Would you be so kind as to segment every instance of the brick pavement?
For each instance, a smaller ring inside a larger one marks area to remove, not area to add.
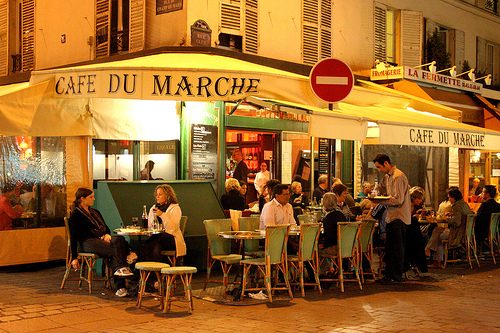
[[[134,298],[120,299],[101,287],[102,283],[97,284],[93,294],[89,295],[85,290],[79,290],[76,282],[70,282],[65,290],[60,290],[59,286],[64,270],[62,266],[45,265],[19,271],[0,269],[0,332],[171,332],[232,332],[236,331],[253,332],[462,332],[500,332],[500,269],[487,261],[481,261],[482,268],[471,270],[464,264],[457,264],[444,270],[434,268],[420,280],[407,282],[394,286],[384,286],[367,281],[362,292],[353,283],[347,284],[345,293],[341,294],[338,288],[331,286],[322,297],[312,290],[306,291],[306,298],[297,297],[292,302],[280,301],[275,304],[263,304],[244,306],[232,306],[194,299],[194,314],[188,314],[184,303],[173,306],[173,313],[163,314],[158,311],[157,303],[152,298],[144,301],[144,308],[136,309]],[[201,288],[203,276],[199,275],[194,278],[194,289]]]

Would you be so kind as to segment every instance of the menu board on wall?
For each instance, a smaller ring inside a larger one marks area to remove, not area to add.
[[[191,135],[191,179],[197,180],[210,179],[215,179],[217,170],[217,159],[218,137],[218,130],[217,126],[208,125],[192,124]]]
[[[329,169],[330,161],[329,156],[331,155],[329,154],[330,148],[330,140],[326,138],[319,138],[319,155],[318,168],[319,174],[329,174]]]

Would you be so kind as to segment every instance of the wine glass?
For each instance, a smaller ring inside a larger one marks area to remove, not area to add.
[[[132,220],[132,225],[134,229],[137,229],[138,227],[139,218],[137,217],[132,217],[131,222]]]

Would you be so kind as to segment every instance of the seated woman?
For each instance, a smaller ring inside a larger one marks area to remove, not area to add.
[[[425,253],[425,240],[420,230],[420,225],[418,221],[420,216],[425,197],[425,191],[421,187],[415,186],[410,189],[411,209],[412,213],[411,224],[407,226],[406,233],[405,258],[405,270],[412,268],[424,273],[427,272],[427,265]]]
[[[182,231],[180,228],[180,223],[182,212],[175,193],[172,187],[167,184],[163,184],[156,187],[154,193],[156,200],[156,204],[151,207],[148,217],[148,225],[150,229],[156,222],[164,232],[153,235],[144,243],[141,249],[141,261],[154,261],[161,262],[162,258],[161,251],[166,250],[175,250],[177,257],[185,256],[187,251]]]
[[[221,204],[224,210],[239,210],[243,211],[246,205],[244,197],[240,193],[240,188],[239,181],[234,178],[228,178],[225,183],[225,187],[226,191],[221,197]]]
[[[322,220],[324,232],[320,236],[319,246],[321,254],[332,255],[337,255],[337,223],[341,222],[346,220],[345,216],[339,206],[339,203],[343,202],[343,198],[341,198],[334,193],[328,192],[323,197],[323,208],[326,213]]]
[[[439,227],[435,227],[426,247],[426,255],[430,255],[431,250],[437,252],[437,265],[441,265],[443,253],[442,252],[443,247],[442,244],[442,240],[448,240],[448,248],[454,248],[459,247],[462,245],[465,234],[466,223],[467,215],[473,213],[467,203],[463,200],[463,196],[460,190],[456,187],[448,188],[448,199],[451,204],[452,213],[447,217],[448,227],[446,229]]]
[[[87,252],[95,253],[104,258],[110,258],[110,267],[114,273],[117,290],[116,295],[120,297],[126,296],[125,281],[121,278],[134,276],[127,264],[127,255],[130,253],[128,244],[123,236],[111,236],[109,227],[106,224],[101,214],[98,210],[91,208],[94,203],[95,199],[93,191],[87,188],[79,188],[75,193],[74,208],[69,219],[69,225],[71,240],[72,261],[71,264],[73,268],[79,269],[78,252],[78,243],[82,251]]]
[[[12,220],[20,217],[23,210],[21,206],[19,205],[12,206],[10,202],[9,197],[13,194],[15,190],[15,186],[10,184],[5,184],[1,190],[0,199],[0,231],[5,230],[10,230],[13,228],[12,224]]]
[[[340,200],[338,205],[345,216],[345,220],[355,220],[357,215],[353,213],[350,207],[347,203],[346,201],[348,196],[347,186],[341,183],[338,183],[332,187],[332,192],[337,195],[337,196]]]
[[[299,221],[298,220],[297,216],[302,214],[303,213],[303,209],[307,207],[309,204],[309,200],[307,196],[308,195],[303,194],[302,191],[302,186],[300,182],[295,181],[291,183],[290,189],[291,195],[289,201],[293,208],[294,216],[294,217],[297,223]]]
[[[271,200],[272,192],[273,194],[273,189],[276,185],[281,183],[279,180],[275,179],[271,179],[266,182],[266,183],[261,194],[258,199],[259,212],[262,212],[264,205]]]

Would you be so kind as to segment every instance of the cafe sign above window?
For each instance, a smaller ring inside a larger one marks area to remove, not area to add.
[[[396,67],[388,67],[381,70],[371,69],[370,78],[373,81],[382,80],[403,79],[407,79],[446,87],[466,91],[477,93],[481,93],[483,85],[482,84],[458,78],[431,72],[406,66],[400,66]]]
[[[111,71],[107,70],[85,73],[66,73],[55,76],[54,95],[58,97],[69,98],[93,97],[104,98],[122,98],[160,100],[189,100],[193,101],[200,100],[235,100],[259,93],[262,78],[260,74],[229,72],[224,73],[213,71],[197,72],[182,70],[165,71],[161,70],[136,70],[132,71],[126,70],[117,70]]]

